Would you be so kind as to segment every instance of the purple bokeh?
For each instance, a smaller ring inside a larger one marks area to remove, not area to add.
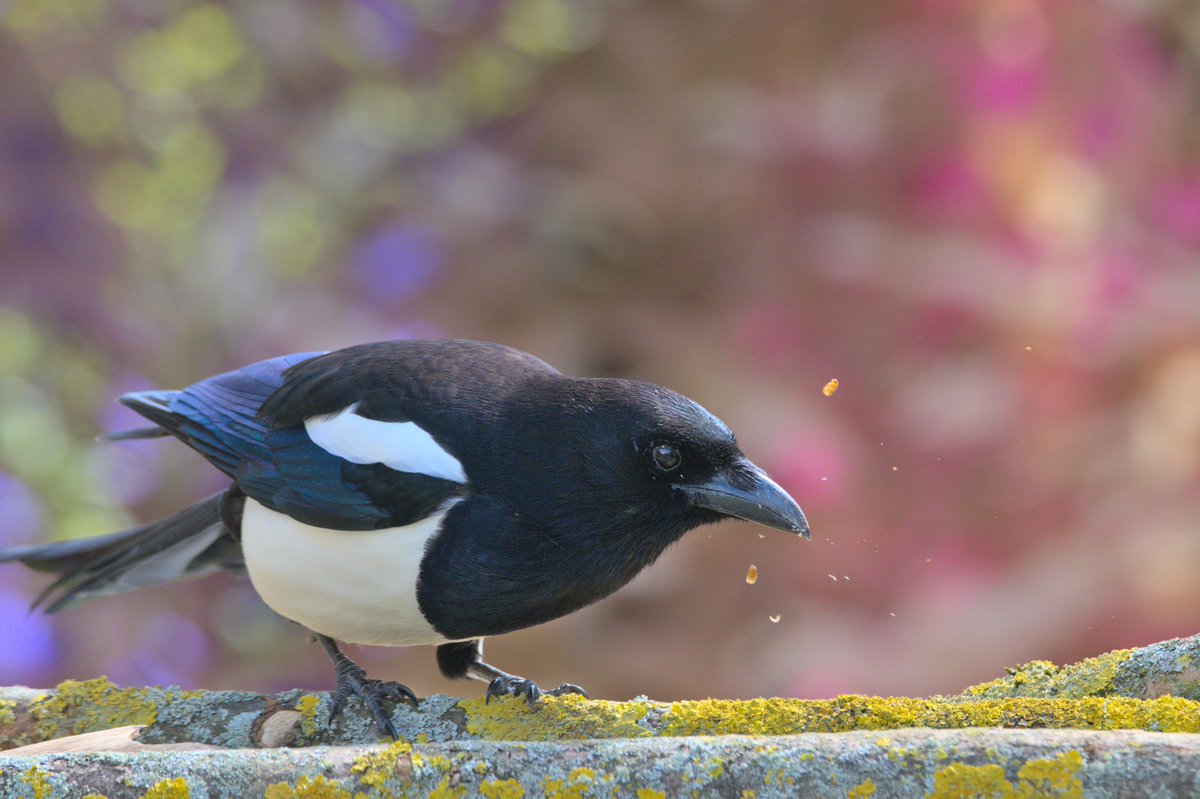
[[[6,545],[31,542],[37,539],[42,523],[42,512],[38,499],[32,490],[17,478],[4,472],[0,472],[0,545]]]
[[[196,683],[196,677],[207,669],[210,650],[209,642],[202,631],[191,619],[176,613],[165,612],[154,616],[143,627],[133,648],[132,658],[139,671],[136,680],[150,684],[175,684],[192,688]]]
[[[428,229],[409,223],[394,223],[376,230],[362,240],[350,257],[350,266],[356,283],[363,298],[376,304],[393,303],[409,300],[429,287],[442,269],[444,258],[442,248]]]
[[[0,588],[0,619],[5,620],[0,626],[0,684],[16,684],[39,681],[47,669],[53,667],[56,659],[56,648],[52,625],[47,617],[39,613],[31,613],[28,606],[29,598],[23,594]]]

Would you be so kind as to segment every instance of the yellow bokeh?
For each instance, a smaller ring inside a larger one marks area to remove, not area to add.
[[[57,88],[54,97],[58,119],[65,129],[74,136],[89,145],[96,145],[119,139],[124,129],[125,109],[124,98],[114,85],[100,76],[92,73],[80,73],[68,78]]]

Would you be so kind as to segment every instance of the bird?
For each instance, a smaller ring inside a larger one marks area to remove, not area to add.
[[[443,675],[487,682],[486,700],[507,694],[527,700],[531,709],[543,695],[587,694],[575,683],[544,691],[533,681],[503,671],[483,660],[483,639],[551,621],[616,592],[692,528],[726,519],[741,519],[808,539],[808,520],[790,495],[744,455],[729,427],[697,403],[660,385],[627,379],[568,377],[531,354],[495,343],[450,339],[385,341],[278,357],[205,379],[181,390],[150,390],[123,394],[118,400],[150,422],[148,426],[100,436],[115,442],[175,436],[231,479],[229,487],[171,516],[110,535],[0,550],[0,559],[59,575],[33,602],[51,614],[90,599],[227,571],[244,574],[270,609],[309,630],[332,662],[336,682],[327,723],[332,724],[352,696],[363,702],[379,732],[397,738],[388,704],[419,701],[408,686],[372,678],[340,649],[338,642],[387,647],[433,645]]]

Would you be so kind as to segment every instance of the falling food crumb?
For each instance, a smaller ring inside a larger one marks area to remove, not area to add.
[[[765,539],[765,534],[760,534],[762,533],[758,534],[759,539]]]
[[[745,579],[746,583],[750,585],[755,584],[758,578],[758,571],[756,565],[751,564],[748,569]]]
[[[822,390],[824,395],[827,397],[831,397],[838,388],[839,384],[838,379],[834,378],[826,383]]]
[[[1024,349],[1027,351],[1032,351],[1032,346],[1026,346]]]
[[[836,582],[838,578],[834,575],[832,574],[828,574],[829,578]]]
[[[897,466],[893,466],[891,467],[892,471],[898,471],[898,467]]]
[[[781,614],[773,614],[769,616],[769,620],[773,623],[778,623],[781,618]]]
[[[889,616],[894,617],[897,615],[893,612],[889,612]]]
[[[843,575],[843,579],[847,581],[851,580],[850,579],[849,576],[845,575]]]

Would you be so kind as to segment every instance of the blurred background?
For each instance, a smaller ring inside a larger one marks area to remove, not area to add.
[[[517,345],[576,375],[621,375],[661,382],[709,406],[809,513],[811,543],[732,522],[694,532],[621,593],[570,618],[488,642],[489,660],[548,685],[576,681],[602,699],[952,693],[1032,658],[1066,661],[1198,631],[1200,616],[1200,6],[1183,0],[810,2],[767,0],[228,0],[9,0],[0,4],[0,545],[98,534],[173,512],[221,486],[218,473],[178,442],[92,443],[95,434],[137,421],[111,401],[123,391],[185,384],[263,357],[387,338],[467,336]],[[330,666],[301,630],[268,611],[245,582],[223,577],[105,600],[50,619],[25,610],[44,578],[0,566],[0,682],[48,686],[65,677],[260,690],[331,687]],[[442,680],[430,649],[350,649],[374,676],[402,680],[419,694],[480,695],[483,686]]]

